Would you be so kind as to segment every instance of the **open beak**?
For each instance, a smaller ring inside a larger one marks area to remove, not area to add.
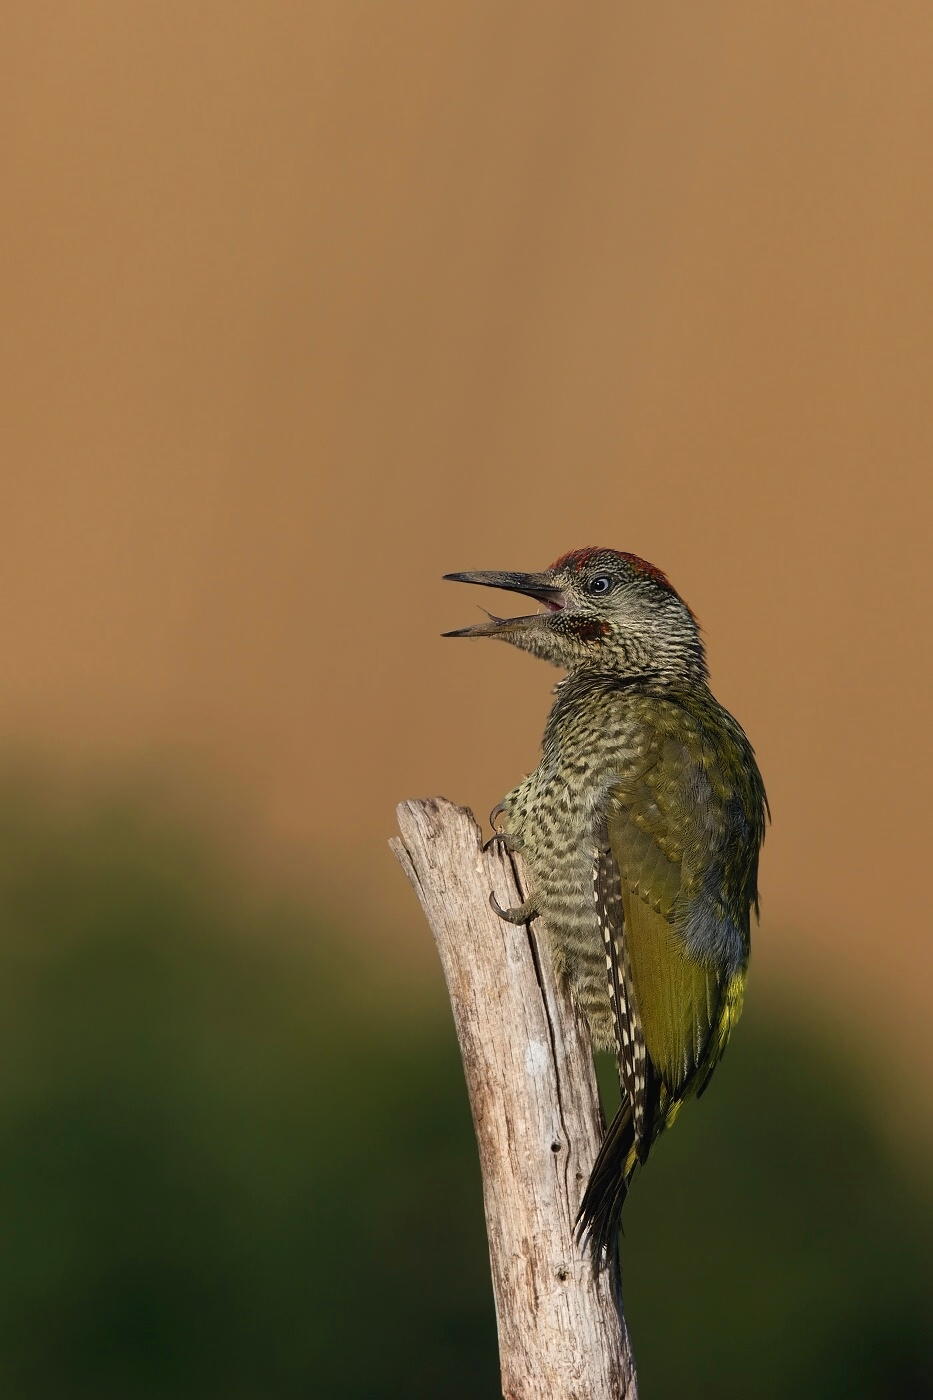
[[[476,571],[447,574],[443,577],[447,580],[475,584],[519,593],[544,603],[549,613],[564,609],[566,600],[562,590],[552,582],[550,575],[501,571]],[[503,619],[487,613],[490,621],[442,634],[451,637],[495,636],[543,625],[548,614],[535,613],[530,615]]]

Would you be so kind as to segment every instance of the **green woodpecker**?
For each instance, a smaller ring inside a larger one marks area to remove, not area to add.
[[[616,1055],[622,1103],[604,1139],[580,1208],[577,1230],[597,1269],[606,1266],[619,1285],[618,1235],[621,1212],[633,1175],[686,1100],[703,1093],[741,1011],[749,954],[751,909],[757,910],[757,870],[768,802],[751,747],[738,722],[713,698],[697,620],[661,571],[633,554],[592,548],[568,552],[542,573],[472,572],[446,575],[451,580],[510,590],[540,601],[545,611],[508,619],[498,618],[445,635],[501,638],[565,670],[545,729],[541,762],[493,811],[504,842],[524,855],[530,879],[530,896],[522,906],[497,912],[517,924],[541,915],[549,934],[552,958],[587,1023],[594,1048]]]

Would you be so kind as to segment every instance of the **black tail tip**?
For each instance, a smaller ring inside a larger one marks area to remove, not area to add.
[[[634,1130],[628,1105],[623,1105],[609,1127],[592,1170],[575,1223],[575,1236],[578,1243],[590,1258],[594,1275],[607,1274],[612,1293],[621,1313],[621,1284],[620,1235],[622,1211],[628,1192],[632,1171],[629,1167],[634,1141]]]
[[[575,1229],[575,1238],[583,1253],[589,1257],[594,1278],[598,1278],[605,1273],[616,1306],[621,1316],[622,1308],[621,1265],[618,1222],[609,1237],[605,1236],[601,1223],[590,1221],[583,1215],[581,1206],[581,1213],[577,1218]]]

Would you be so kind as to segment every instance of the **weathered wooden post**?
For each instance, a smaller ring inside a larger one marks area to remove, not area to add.
[[[439,952],[451,1000],[478,1141],[499,1341],[503,1393],[507,1400],[637,1400],[636,1376],[627,1330],[617,1310],[605,1274],[595,1277],[572,1233],[578,1206],[601,1140],[603,1123],[588,1037],[563,988],[554,981],[541,922],[518,928],[499,919],[488,905],[491,890],[504,908],[523,901],[521,861],[495,843],[485,852],[473,814],[441,798],[401,803],[397,810],[401,836],[390,842],[422,904]]]

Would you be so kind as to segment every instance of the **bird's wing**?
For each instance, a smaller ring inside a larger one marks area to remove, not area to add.
[[[654,763],[633,782],[620,781],[611,794],[607,814],[608,844],[618,870],[624,925],[624,943],[633,1006],[649,1058],[671,1100],[680,1101],[695,1083],[699,1070],[708,1071],[711,1053],[717,1059],[726,990],[716,968],[692,957],[674,919],[699,892],[695,840],[698,819],[692,807],[698,799],[697,784],[691,781],[694,760],[683,745],[668,738],[658,742]]]
[[[645,1042],[634,998],[631,973],[625,942],[621,883],[619,869],[611,849],[602,846],[597,850],[593,870],[594,897],[598,922],[604,942],[610,1005],[613,1022],[619,1078],[631,1108],[636,1146],[650,1141],[651,1124],[646,1122],[647,1095]]]

